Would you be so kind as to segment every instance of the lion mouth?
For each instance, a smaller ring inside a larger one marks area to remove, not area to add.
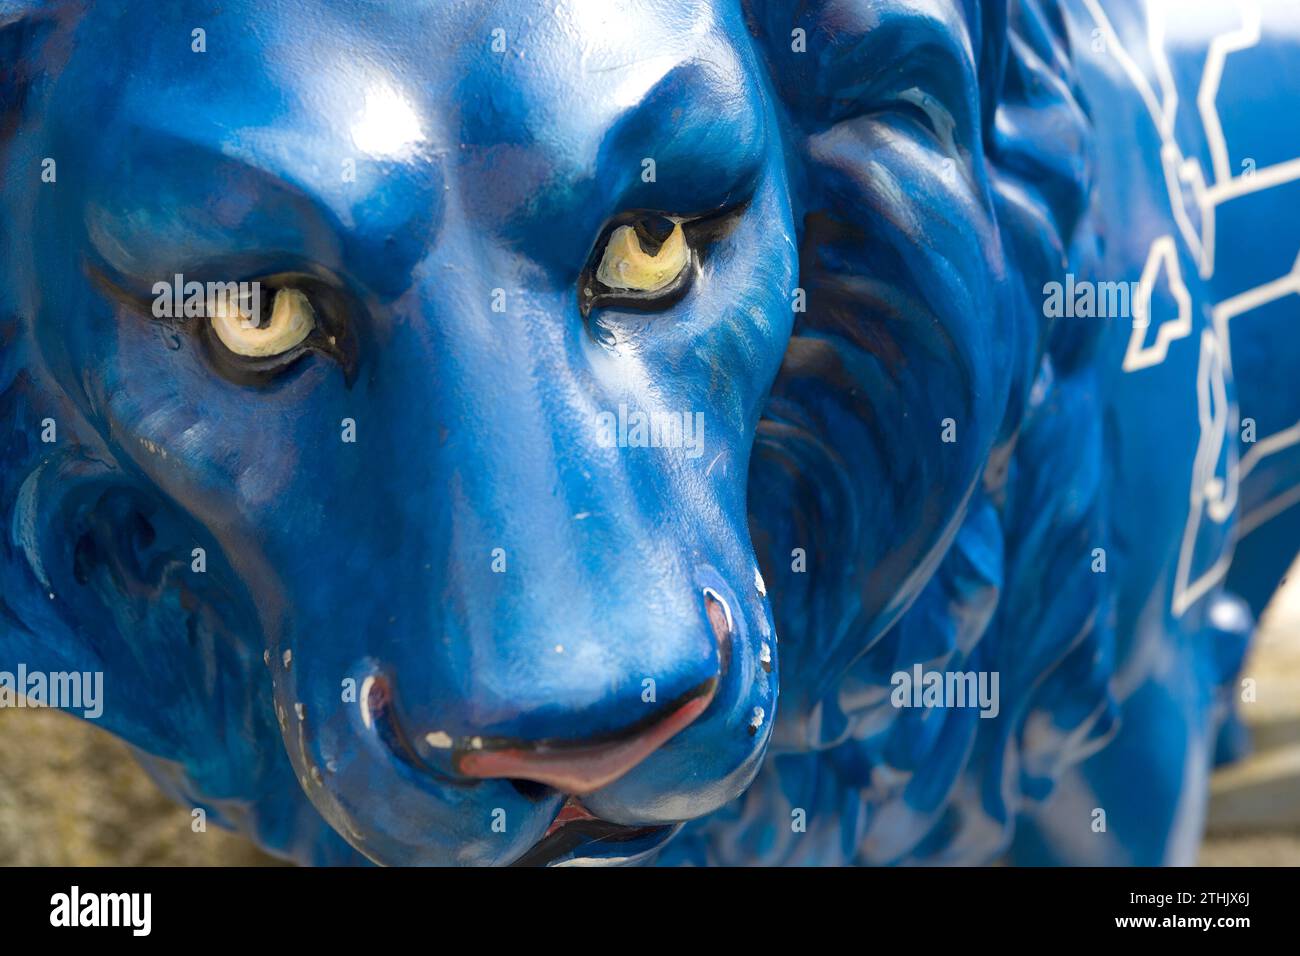
[[[568,865],[629,864],[649,861],[682,824],[635,826],[621,825],[602,820],[591,814],[576,798],[569,797],[541,840],[514,862],[512,866],[529,867]]]
[[[578,865],[628,865],[650,861],[684,824],[623,825],[600,819],[589,812],[575,795],[567,799],[541,839],[510,865],[524,867]],[[439,777],[446,774],[422,758],[397,715],[391,684],[386,675],[377,672],[363,688],[366,718],[392,755],[414,770]],[[712,701],[718,682],[714,679],[688,693],[670,709],[671,719],[664,722],[672,733],[691,720]],[[537,782],[526,777],[513,780],[516,785],[537,786]]]

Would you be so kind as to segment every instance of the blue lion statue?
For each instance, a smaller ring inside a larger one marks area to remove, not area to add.
[[[1271,0],[1183,4],[1165,0],[561,0],[460,3],[0,0],[0,665],[0,698],[81,710],[52,691],[83,674],[103,678],[101,726],[125,740],[165,792],[285,858],[315,864],[1183,864],[1196,859],[1212,767],[1243,752],[1242,663],[1255,622],[1300,547],[1300,7]]]

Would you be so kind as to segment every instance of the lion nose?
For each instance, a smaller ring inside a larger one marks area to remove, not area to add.
[[[703,591],[705,615],[716,655],[713,659],[712,674],[647,716],[616,731],[576,739],[548,738],[532,740],[471,737],[469,746],[457,750],[452,760],[456,771],[467,777],[530,780],[576,796],[588,794],[617,781],[707,710],[727,674],[732,650],[732,616],[722,597],[709,587]]]
[[[718,680],[715,676],[656,713],[619,732],[603,738],[577,741],[497,742],[481,741],[478,748],[459,752],[455,761],[458,772],[470,777],[523,779],[543,784],[563,792],[578,795],[588,794],[617,780],[706,711],[717,690]]]

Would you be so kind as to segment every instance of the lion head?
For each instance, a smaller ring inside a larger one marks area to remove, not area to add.
[[[1102,683],[1080,662],[1063,695],[1032,676],[1096,645],[1064,614],[1026,647],[994,623],[1025,554],[1003,548],[1007,490],[1033,497],[1033,480],[1015,470],[1015,442],[1035,439],[1032,410],[1088,344],[1053,338],[1030,292],[1074,250],[1087,184],[1087,118],[1073,90],[1063,27],[1051,3],[936,0],[778,2],[405,5],[389,10],[338,0],[287,5],[54,3],[3,4],[0,247],[0,422],[3,444],[0,659],[48,671],[104,672],[104,726],[129,741],[168,791],[293,859],[443,864],[653,859],[693,819],[679,852],[699,854],[820,781],[829,820],[870,805],[892,835],[853,830],[872,860],[922,854],[957,805],[997,833],[1063,752],[1026,756],[1020,729],[1044,711],[1078,750],[1104,729]],[[1006,704],[996,720],[918,722],[886,706],[891,670],[933,660],[1001,662]],[[764,782],[740,803],[767,758]]]

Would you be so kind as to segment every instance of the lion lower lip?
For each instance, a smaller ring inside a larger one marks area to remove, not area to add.
[[[574,798],[569,798],[542,838],[512,865],[519,866],[544,866],[567,859],[585,856],[581,851],[586,847],[599,847],[601,856],[608,858],[630,857],[646,854],[660,846],[675,829],[674,825],[627,826],[608,822],[594,816]]]

